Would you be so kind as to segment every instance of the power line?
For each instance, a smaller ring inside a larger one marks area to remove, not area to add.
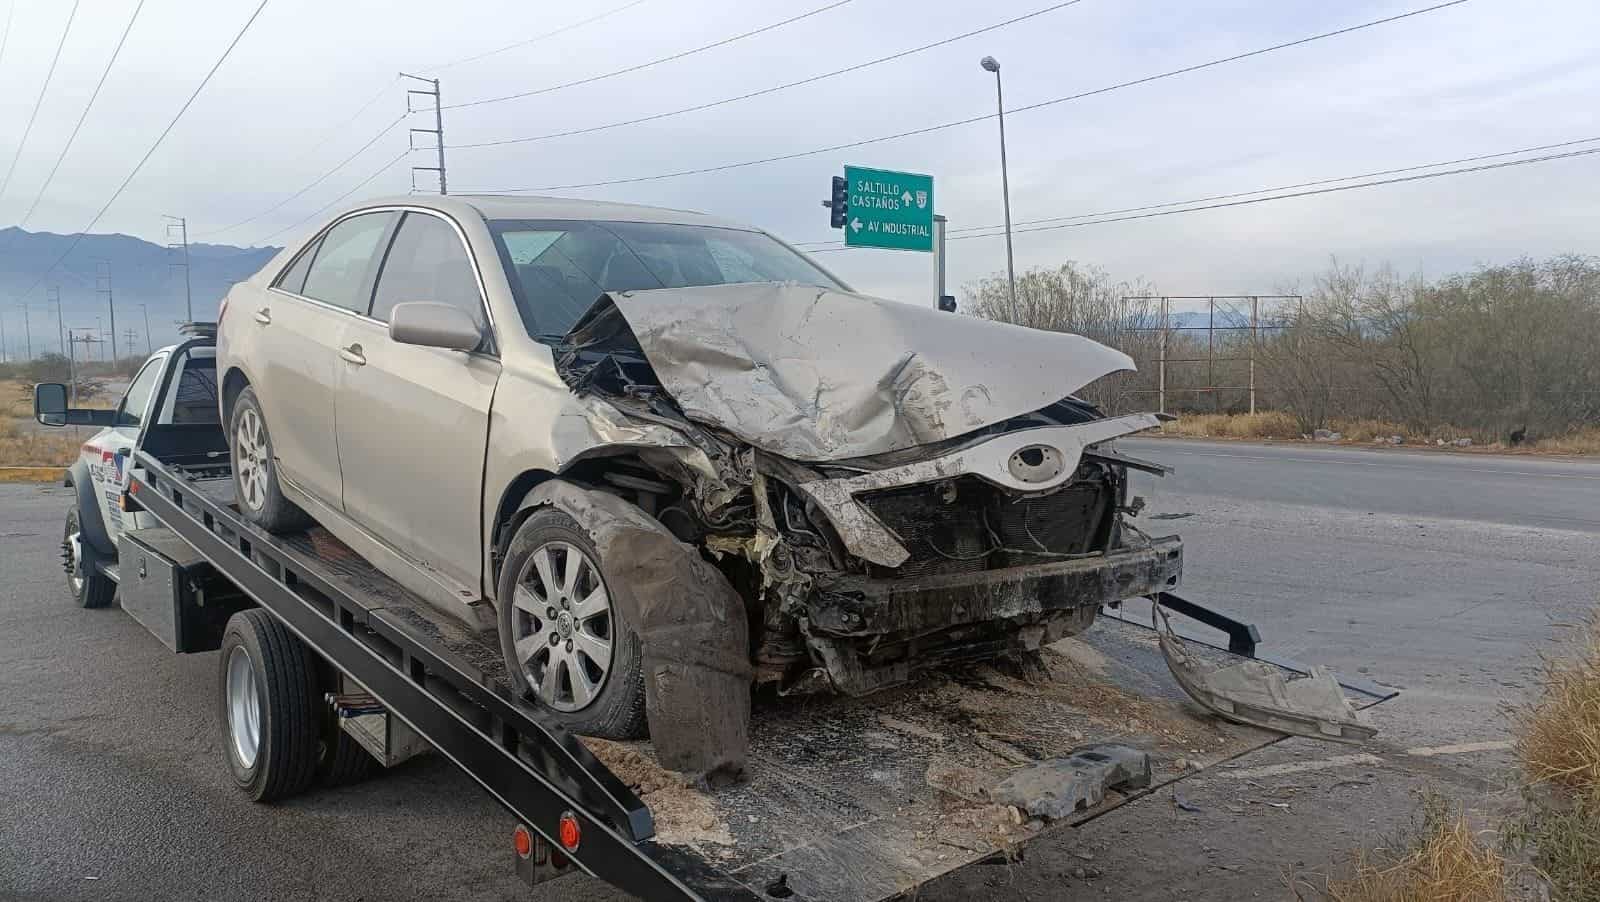
[[[490,147],[533,142],[592,133],[650,122],[768,95],[821,81],[899,59],[1009,26],[1075,5],[1082,0],[1066,0],[1010,19],[843,68],[755,91],[670,111],[606,124],[541,135],[491,141],[449,145],[451,149]]]
[[[298,228],[347,198],[382,174],[386,172],[408,156],[412,149],[408,148],[384,164],[350,189],[302,219],[265,236],[259,240],[264,243],[284,233]]]
[[[61,53],[80,4],[80,0],[74,0],[73,4],[44,80],[5,176],[0,182],[0,198],[3,198],[29,136],[58,64]]]
[[[596,82],[639,71],[707,51],[792,24],[848,4],[853,0],[835,0],[833,2],[792,17],[690,49],[635,65],[589,77],[523,92],[447,105],[442,109],[455,109],[479,106],[550,93],[572,87]]]
[[[446,63],[428,66],[422,68],[435,71],[470,62],[474,62],[501,53],[529,45],[605,19],[640,5],[648,0],[634,0],[629,3],[571,24],[493,50],[462,58]]]
[[[1530,158],[1359,183],[1355,184],[1321,188],[1277,195],[1115,217],[1013,230],[1014,234],[1056,230],[1160,217],[1164,216],[1241,206],[1381,186],[1412,182],[1447,176],[1472,173],[1552,161],[1600,153],[1600,147]],[[950,241],[983,238],[1000,237],[1003,232],[951,236]],[[828,253],[846,250],[843,246],[813,250],[809,253]]]
[[[0,62],[3,62],[6,48],[8,44],[16,2],[14,1],[8,5],[5,29],[4,33],[0,33]]]
[[[223,228],[205,233],[205,237],[213,237],[255,221],[280,209],[284,206],[302,196],[347,165],[392,131],[405,120],[407,114],[402,114],[391,121],[359,148],[332,167],[295,192],[289,195],[270,207]]]
[[[529,188],[479,190],[475,193],[520,193],[567,190],[637,183],[706,174],[801,158],[931,133],[955,127],[996,119],[996,112],[981,115],[883,136],[757,159],[644,176]],[[1468,0],[1451,0],[1435,5],[1304,38],[1079,93],[1015,108],[1008,112],[1015,114],[1181,75],[1389,23],[1468,2]]]
[[[146,0],[139,0],[82,112],[53,166],[26,212],[18,223],[18,227],[26,223],[36,209],[60,168],[76,139],[111,71]]]
[[[1013,225],[1036,225],[1083,219],[1103,217],[1245,197],[1252,195],[1291,190],[1339,182],[1397,174],[1549,150],[1600,141],[1599,136],[1498,152],[1477,155],[1436,162],[1355,174],[1348,176],[1320,179],[1259,189],[1193,198],[1185,200],[1049,218],[1020,221]],[[953,236],[964,233],[986,232],[1004,227],[997,224],[948,230],[947,234]],[[796,247],[821,246],[842,246],[836,239],[797,242]]]
[[[198,85],[133,169],[85,227],[74,235],[68,246],[49,267],[45,269],[28,289],[15,295],[13,300],[19,299],[31,293],[44,279],[47,275],[58,267],[105,214],[155,153],[239,43],[270,0],[262,0]]]

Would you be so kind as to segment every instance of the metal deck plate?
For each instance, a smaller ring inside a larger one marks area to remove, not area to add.
[[[656,765],[649,742],[586,741],[596,755],[650,806],[656,825],[656,843],[677,848],[763,895],[766,887],[783,876],[795,899],[847,901],[886,899],[969,863],[1012,849],[1048,831],[1084,822],[1155,788],[1274,742],[1281,735],[1221,721],[1188,699],[1167,670],[1152,630],[1104,616],[1085,635],[1055,644],[1046,655],[1052,678],[1027,682],[985,664],[923,674],[915,684],[857,699],[823,696],[764,699],[755,703],[746,781],[713,791]],[[1153,767],[1152,788],[1126,796],[1110,790],[1101,804],[1046,825],[985,801],[981,789],[1022,766],[1096,743],[1119,743],[1149,752]],[[482,674],[482,684],[509,698],[498,640],[438,612],[390,580],[324,530],[283,539],[297,556],[363,599],[373,614],[424,638]],[[1225,651],[1191,642],[1190,649],[1221,664],[1239,660]],[[1358,708],[1382,698],[1351,692]]]

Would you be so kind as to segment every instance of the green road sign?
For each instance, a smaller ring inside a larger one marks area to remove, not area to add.
[[[933,248],[934,193],[932,177],[928,175],[846,166],[845,175],[848,186],[848,218],[844,226],[846,246],[863,247],[931,252]]]

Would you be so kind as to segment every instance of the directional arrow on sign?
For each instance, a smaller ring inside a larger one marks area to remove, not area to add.
[[[852,219],[851,226],[852,230],[859,233],[859,232],[863,226],[859,218]]]
[[[911,204],[913,199],[913,195],[908,191],[903,193],[901,200],[907,205]]]

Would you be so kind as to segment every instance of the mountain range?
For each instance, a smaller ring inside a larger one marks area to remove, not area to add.
[[[185,284],[181,251],[125,234],[86,234],[58,266],[39,279],[72,243],[74,236],[12,228],[0,229],[0,324],[3,328],[5,359],[14,360],[25,357],[30,337],[33,355],[61,350],[57,311],[48,289],[60,287],[61,325],[70,330],[102,330],[108,341],[112,313],[105,294],[97,291],[97,274],[103,261],[109,274],[119,353],[125,357],[126,331],[134,331],[133,348],[141,353],[146,346],[145,319],[148,315],[151,348],[176,340],[178,324],[185,320]],[[276,247],[243,247],[192,242],[189,247],[190,289],[195,320],[212,321],[229,286],[254,274],[281,249]]]

